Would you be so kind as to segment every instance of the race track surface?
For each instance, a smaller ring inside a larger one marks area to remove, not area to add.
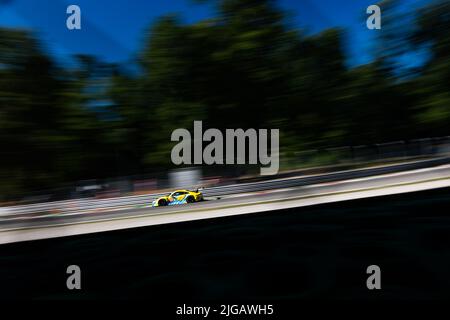
[[[223,216],[267,211],[330,202],[347,200],[393,193],[399,193],[443,187],[450,185],[450,164],[435,167],[369,177],[294,187],[281,188],[261,191],[211,197],[206,201],[199,203],[166,207],[121,209],[111,211],[88,213],[33,214],[5,216],[0,219],[0,243],[5,243],[70,235],[129,228],[150,225],[218,217]]]

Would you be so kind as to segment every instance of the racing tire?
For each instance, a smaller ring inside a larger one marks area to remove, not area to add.
[[[194,197],[190,196],[189,195],[186,199],[186,202],[189,203],[194,203],[195,201]]]
[[[158,206],[167,206],[167,201],[164,199],[160,199],[158,202]]]

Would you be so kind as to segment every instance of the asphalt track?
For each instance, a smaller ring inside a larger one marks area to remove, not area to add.
[[[104,212],[82,213],[70,213],[11,216],[2,217],[0,221],[0,244],[14,242],[57,237],[161,224],[259,212],[339,201],[389,194],[409,192],[450,186],[450,165],[441,165],[433,167],[406,171],[381,175],[320,183],[315,184],[258,191],[225,195],[219,198],[211,197],[206,201],[199,203],[167,207],[120,209]]]

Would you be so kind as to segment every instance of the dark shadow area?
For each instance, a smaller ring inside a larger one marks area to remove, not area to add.
[[[165,301],[186,303],[190,301],[288,301],[300,299],[436,299],[449,298],[447,273],[450,268],[450,216],[450,188],[330,204],[267,213],[158,226],[6,245],[0,246],[1,299],[21,298],[48,299],[96,299],[100,298],[145,299],[152,302]],[[82,290],[73,292],[66,289],[66,267],[72,264],[80,265],[82,275]],[[382,273],[382,291],[369,291],[366,287],[366,267],[373,264],[380,265]]]

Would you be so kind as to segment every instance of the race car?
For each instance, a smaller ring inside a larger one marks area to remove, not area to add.
[[[177,190],[169,194],[158,198],[153,201],[152,204],[153,207],[162,206],[175,205],[203,201],[203,194],[197,190],[196,191],[184,190]]]

